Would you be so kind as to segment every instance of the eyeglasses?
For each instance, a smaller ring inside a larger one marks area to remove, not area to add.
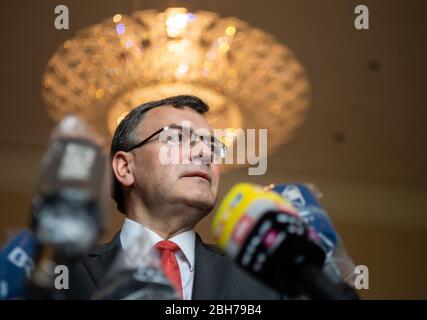
[[[225,158],[227,147],[221,141],[216,138],[212,136],[205,136],[194,133],[193,131],[185,127],[172,124],[159,129],[155,132],[142,141],[127,149],[126,152],[129,152],[144,145],[151,139],[158,134],[164,132],[165,136],[164,141],[168,144],[174,146],[190,146],[190,148],[194,147],[198,139],[199,139],[208,147],[212,154],[215,159],[220,159]]]

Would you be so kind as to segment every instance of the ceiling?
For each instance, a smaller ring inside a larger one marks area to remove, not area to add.
[[[243,1],[142,1],[122,0],[60,1],[68,6],[70,14],[70,30],[58,30],[54,28],[54,11],[57,1],[45,0],[41,1],[1,1],[0,31],[3,44],[0,51],[1,75],[0,142],[0,191],[31,193],[36,179],[40,160],[53,124],[46,114],[41,97],[41,77],[48,60],[59,46],[80,29],[118,13],[130,13],[132,9],[155,9],[162,10],[171,5],[185,6],[191,10],[205,9],[218,12],[222,16],[235,16],[269,32],[293,50],[306,69],[313,89],[311,109],[307,120],[293,140],[269,158],[269,174],[264,180],[280,177],[321,177],[327,177],[330,181],[362,181],[359,190],[365,190],[366,180],[376,184],[372,191],[409,185],[424,191],[427,174],[427,111],[425,99],[425,84],[427,47],[425,39],[426,27],[424,14],[427,10],[427,1],[363,1],[370,8],[370,30],[358,31],[354,28],[354,8],[360,1],[325,0],[321,1],[308,0],[288,1],[267,0]],[[243,170],[226,175],[226,186],[237,178],[244,177]],[[339,192],[339,182],[333,187]]]

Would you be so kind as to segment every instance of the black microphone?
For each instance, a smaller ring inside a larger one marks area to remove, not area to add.
[[[320,244],[319,238],[315,232],[304,220],[300,218],[295,208],[287,201],[275,192],[267,191],[263,187],[246,184],[238,184],[229,192],[221,203],[213,221],[212,229],[220,248],[233,258],[237,264],[252,275],[268,284],[283,294],[294,295],[305,295],[312,299],[358,299],[357,295],[340,290],[331,281],[322,271],[325,260],[325,253]]]
[[[320,192],[314,185],[310,184],[289,183],[285,184],[270,185],[266,188],[279,194],[286,200],[290,202],[298,211],[299,216],[311,227],[313,228],[320,239],[320,244],[326,255],[326,260],[323,270],[336,285],[343,281],[342,286],[348,285],[354,289],[355,273],[355,266],[351,258],[348,254],[345,248],[342,240],[334,228],[331,220],[328,214],[317,199],[322,196]]]
[[[56,265],[64,265],[70,271],[74,270],[73,265],[95,245],[104,229],[106,206],[108,202],[109,188],[109,177],[107,173],[107,156],[97,135],[88,128],[85,123],[75,116],[67,116],[59,124],[53,132],[51,141],[41,163],[41,169],[36,192],[33,198],[31,213],[31,225],[39,245],[39,262],[33,274],[29,289],[29,298],[42,299],[65,299],[67,291],[56,290],[54,280],[57,276],[54,272]]]
[[[67,116],[58,126],[53,135],[53,139],[41,162],[41,171],[36,193],[33,198],[32,213],[32,225],[38,240],[41,245],[53,246],[61,256],[67,259],[82,256],[95,244],[99,237],[104,225],[104,198],[108,195],[106,168],[106,157],[100,144],[90,135],[90,131],[81,120],[73,116]]]

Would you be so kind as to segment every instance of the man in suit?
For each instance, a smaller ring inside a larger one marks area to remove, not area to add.
[[[120,250],[127,250],[136,239],[137,235],[143,233],[150,242],[150,245],[158,249],[165,273],[183,299],[280,299],[279,294],[250,277],[214,247],[203,243],[200,237],[195,233],[194,228],[199,221],[212,211],[217,200],[220,172],[218,161],[224,154],[224,145],[213,137],[213,132],[202,113],[208,112],[208,106],[198,98],[193,96],[177,96],[157,101],[146,103],[131,111],[121,122],[115,132],[111,147],[111,162],[113,174],[113,197],[117,204],[118,210],[126,216],[122,229],[109,244],[97,246],[73,269],[71,287],[75,297],[88,298],[96,291],[112,262]]]

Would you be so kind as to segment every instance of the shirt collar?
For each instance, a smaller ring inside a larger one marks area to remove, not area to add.
[[[120,235],[120,239],[123,249],[127,250],[136,239],[143,233],[150,245],[143,248],[144,253],[152,247],[158,242],[163,240],[165,240],[156,233],[145,226],[130,219],[126,218],[123,225]],[[189,230],[176,235],[168,240],[172,241],[180,247],[181,251],[190,265],[190,270],[194,272],[194,262],[195,240],[195,230]]]

